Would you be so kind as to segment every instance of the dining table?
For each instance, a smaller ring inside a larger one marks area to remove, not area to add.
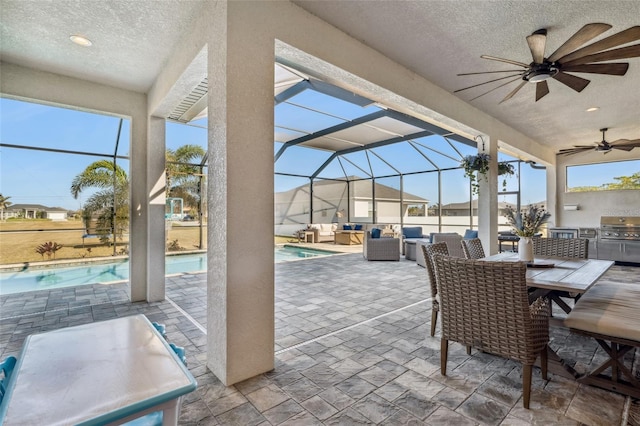
[[[529,291],[529,299],[530,303],[541,297],[547,298],[557,304],[565,313],[570,313],[572,308],[560,297],[569,294],[579,296],[585,293],[614,265],[614,261],[594,259],[566,258],[561,258],[545,256],[535,256],[533,262],[527,262],[526,281]],[[549,346],[548,355],[548,367],[550,372],[572,379],[578,378],[579,374]],[[480,259],[484,261],[521,262],[517,253],[503,252]],[[563,325],[563,321],[549,321],[553,325]]]
[[[163,425],[177,425],[182,396],[196,389],[197,382],[183,363],[145,315],[139,314],[119,318],[63,328],[31,335],[26,338],[7,386],[7,390],[0,408],[0,424],[5,426],[22,425],[94,425],[119,424],[154,412],[163,411]]]
[[[571,258],[561,258],[545,256],[535,256],[533,262],[528,262],[526,276],[526,281],[530,291],[530,302],[540,297],[548,297],[556,303],[567,313],[571,312],[571,307],[561,299],[559,295],[568,293],[579,295],[583,294],[601,278],[615,262],[607,260]],[[515,262],[520,261],[518,253],[502,252],[482,259],[481,260]]]

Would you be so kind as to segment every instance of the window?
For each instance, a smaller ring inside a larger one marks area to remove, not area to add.
[[[571,166],[567,166],[567,171],[566,182],[567,192],[580,192],[633,189],[640,189],[640,160],[630,160],[626,161],[621,161],[605,163]]]

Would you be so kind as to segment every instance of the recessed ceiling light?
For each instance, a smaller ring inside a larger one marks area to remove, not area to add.
[[[83,36],[79,35],[70,35],[70,40],[74,43],[81,46],[86,47],[92,46],[93,43],[90,40]]]
[[[591,107],[587,109],[586,108],[586,112],[593,112],[599,110],[599,107]]]

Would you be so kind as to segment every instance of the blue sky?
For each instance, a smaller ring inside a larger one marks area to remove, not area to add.
[[[120,118],[25,102],[0,97],[0,139],[1,143],[113,155]],[[70,194],[70,182],[91,163],[101,157],[65,154],[1,147],[0,152],[0,192],[14,204],[41,204],[51,207],[61,207],[73,210],[80,209],[91,191],[84,192],[77,201]],[[300,115],[300,110],[283,104],[276,106],[276,124],[291,127],[292,122],[299,128],[317,130],[374,111],[377,107],[370,106],[365,109],[344,102],[340,109],[342,119],[330,118],[314,121],[314,114]],[[297,174],[307,174],[325,162],[330,153],[306,148],[294,148],[287,151],[276,163],[276,171]],[[429,164],[417,151],[405,143],[375,149],[385,160],[405,173],[429,169]],[[167,122],[167,147],[174,149],[184,144],[196,144],[206,148],[206,120],[200,120],[196,127]],[[522,203],[540,202],[545,198],[544,172],[522,166]],[[601,166],[596,174],[576,170],[572,176],[586,185],[602,183],[603,179],[613,182],[613,176],[628,175],[639,169],[638,162],[629,162],[627,171],[618,164]],[[438,191],[435,173],[427,175],[406,176],[403,183],[405,191],[436,202]],[[442,204],[466,201],[468,192],[460,170],[445,172]],[[363,151],[349,156],[350,160],[362,166],[370,160],[377,174],[394,174],[393,169],[373,155],[367,159]],[[338,177],[344,174],[364,176],[363,172],[347,161],[341,166],[335,161],[320,176]],[[416,142],[433,147],[447,155],[457,156],[441,136],[433,136]],[[308,179],[276,177],[275,182],[276,191],[286,190],[292,187],[307,183]],[[118,155],[129,155],[129,121],[124,119],[118,151]],[[441,167],[456,167],[457,162],[418,145],[419,150],[437,161]],[[320,108],[329,101],[316,93],[309,93],[294,100],[299,103],[310,102]],[[379,183],[399,188],[399,178],[389,178]],[[463,155],[474,154],[475,148],[457,144]],[[516,188],[517,178],[510,176],[508,190]],[[119,165],[128,170],[127,160],[119,160]],[[510,160],[508,156],[500,155],[499,160]],[[503,196],[500,201],[514,201]],[[275,143],[274,152],[281,146]]]

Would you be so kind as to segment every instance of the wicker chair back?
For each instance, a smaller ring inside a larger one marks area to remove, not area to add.
[[[548,325],[548,300],[540,298],[529,307],[526,280],[526,264],[519,262],[497,262],[461,259],[436,254],[433,258],[440,302],[442,333],[441,371],[446,375],[446,360],[449,340],[490,353],[518,361],[523,364],[523,402],[526,409],[529,405],[531,369],[538,355],[543,357],[543,376],[546,376],[546,346],[549,340]]]
[[[439,308],[437,284],[435,274],[435,267],[433,261],[433,257],[436,255],[442,255],[449,256],[447,242],[439,242],[436,243],[418,246],[422,248],[425,261],[425,267],[431,291],[432,308],[431,329],[431,336],[434,336],[436,327]]]
[[[570,258],[575,258],[588,259],[588,239],[578,238],[571,239],[561,238],[533,238],[534,255]]]
[[[480,238],[474,238],[467,240],[462,240],[461,243],[464,254],[466,259],[480,259],[486,257],[482,245]]]

